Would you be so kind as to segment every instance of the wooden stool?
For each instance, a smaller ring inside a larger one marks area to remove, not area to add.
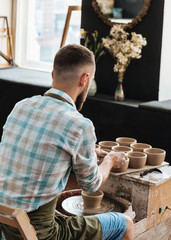
[[[0,204],[0,223],[5,224],[18,229],[20,233],[24,240],[38,240],[37,235],[36,237],[36,232],[34,228],[30,223],[30,220],[26,212],[22,209],[18,208],[16,209],[8,207],[4,205]],[[5,214],[12,217],[8,217],[2,214]]]

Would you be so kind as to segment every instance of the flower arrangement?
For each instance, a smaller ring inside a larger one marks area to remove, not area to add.
[[[101,56],[105,54],[105,51],[104,46],[102,42],[98,42],[98,31],[96,30],[90,34],[83,29],[81,29],[81,39],[83,39],[84,40],[83,45],[93,52],[95,56],[95,59],[96,65],[98,61]]]
[[[114,72],[118,72],[118,85],[115,92],[114,96],[115,100],[122,101],[124,100],[124,93],[122,85],[123,79],[124,74],[128,66],[133,58],[137,59],[141,58],[142,47],[146,45],[147,45],[147,43],[146,38],[142,37],[142,35],[141,34],[137,34],[134,32],[131,33],[131,38],[130,35],[124,29],[123,25],[118,25],[113,26],[110,31],[110,35],[107,37],[102,39],[102,42],[104,45],[109,51],[114,58],[116,58],[116,64],[114,64]]]
[[[117,62],[114,66],[114,70],[115,72],[124,73],[129,64],[131,60],[131,59],[135,58],[137,59],[141,58],[142,47],[146,45],[147,45],[147,43],[146,38],[142,37],[142,35],[141,34],[137,34],[134,32],[131,33],[131,37],[132,38],[128,39],[129,35],[123,28],[122,25],[117,24],[119,25],[115,25],[111,28],[110,35],[107,37],[102,39],[102,42],[107,49],[108,49],[112,56],[116,58]]]

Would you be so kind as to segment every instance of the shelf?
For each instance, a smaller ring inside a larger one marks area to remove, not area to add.
[[[115,101],[113,97],[113,96],[101,94],[97,94],[94,96],[87,96],[89,97],[87,98],[92,100],[106,102],[116,104],[124,105],[138,108],[139,106],[139,104],[145,103],[143,102],[138,100],[126,99],[125,100],[121,102],[119,101]]]

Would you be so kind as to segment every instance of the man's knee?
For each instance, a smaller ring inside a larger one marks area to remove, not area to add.
[[[133,223],[132,219],[128,216],[124,216],[126,217],[126,222],[128,227],[132,229],[133,229],[134,224]]]
[[[126,230],[124,235],[122,239],[123,240],[133,240],[133,229],[134,225],[132,220],[129,216],[125,216],[126,220]]]

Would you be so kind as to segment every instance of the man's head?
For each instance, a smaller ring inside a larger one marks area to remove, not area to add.
[[[94,55],[90,50],[80,45],[72,44],[64,47],[59,50],[56,55],[54,60],[53,73],[53,87],[57,88],[64,91],[70,95],[74,100],[76,103],[77,109],[80,110],[86,98],[89,87],[93,78],[94,78],[95,68],[95,62]]]

